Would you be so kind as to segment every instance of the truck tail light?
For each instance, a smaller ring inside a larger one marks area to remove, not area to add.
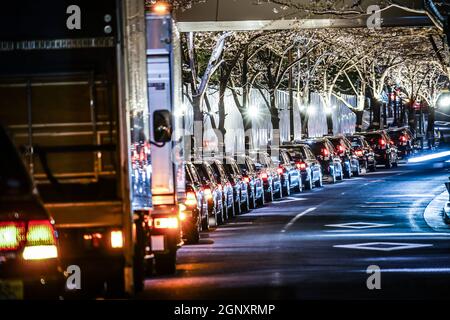
[[[197,200],[195,192],[189,191],[191,192],[187,192],[186,196],[185,205],[188,206],[195,206],[197,204]]]
[[[114,230],[116,231],[111,231],[111,247],[115,249],[124,247],[123,246],[123,234],[121,230]]]
[[[343,154],[345,151],[346,150],[345,147],[344,147],[341,145],[340,144],[337,148],[338,152],[341,154]]]
[[[379,141],[379,145],[383,147],[386,145],[386,141],[382,138],[380,138]]]
[[[53,225],[47,220],[39,220],[35,221],[28,221],[28,230],[26,236],[26,245],[23,252],[23,258],[26,260],[37,260],[55,258],[58,256],[54,231]]]
[[[328,157],[329,156],[329,152],[328,149],[324,148],[322,148],[321,153],[324,157]]]
[[[174,229],[178,228],[178,223],[179,225],[178,218],[174,217],[166,218],[155,218],[153,222],[154,227],[157,229]]]
[[[0,251],[7,251],[18,250],[23,242],[25,238],[25,223],[21,222],[0,222]]]

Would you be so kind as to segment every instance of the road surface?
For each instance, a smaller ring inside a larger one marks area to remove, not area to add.
[[[145,291],[138,295],[138,299],[383,299],[450,298],[450,229],[444,223],[440,229],[433,229],[424,217],[424,212],[429,203],[444,190],[444,184],[450,174],[449,169],[407,165],[390,170],[380,169],[379,171],[312,191],[294,195],[243,215],[211,232],[202,234],[201,244],[185,246],[179,251],[177,272],[175,276],[150,278],[145,282]],[[380,285],[381,289],[368,290],[367,280],[373,273],[367,274],[368,266],[380,267],[379,282],[373,279],[369,283]],[[435,210],[436,221],[439,221],[439,210]]]

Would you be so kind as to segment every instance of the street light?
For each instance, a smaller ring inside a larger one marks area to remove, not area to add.
[[[150,10],[153,14],[160,15],[167,15],[169,14],[171,10],[171,6],[169,2],[162,0],[158,1],[152,0],[153,1],[149,1],[149,6]]]
[[[310,105],[308,108],[307,112],[309,113],[307,114],[311,116],[316,114],[316,110],[317,111],[315,106],[314,105]]]
[[[439,108],[449,108],[450,106],[450,93],[449,91],[445,91],[441,93],[438,99],[437,104]]]
[[[252,104],[250,105],[249,106],[247,112],[247,116],[251,118],[255,119],[259,117],[259,109],[256,105]]]

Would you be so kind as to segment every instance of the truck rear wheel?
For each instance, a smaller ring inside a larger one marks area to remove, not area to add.
[[[125,280],[124,273],[123,269],[119,271],[118,271],[113,275],[106,280],[106,294],[107,298],[124,298],[126,297],[125,288]]]
[[[171,275],[175,273],[176,271],[176,252],[170,252],[166,254],[159,254],[155,256],[155,265],[156,273],[160,275]]]

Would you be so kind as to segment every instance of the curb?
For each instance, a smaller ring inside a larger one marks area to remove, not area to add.
[[[447,191],[445,190],[434,198],[427,206],[424,212],[424,217],[425,221],[429,227],[436,231],[441,232],[445,232],[450,233],[450,226],[444,222],[444,211],[450,213],[450,208],[449,195]]]

